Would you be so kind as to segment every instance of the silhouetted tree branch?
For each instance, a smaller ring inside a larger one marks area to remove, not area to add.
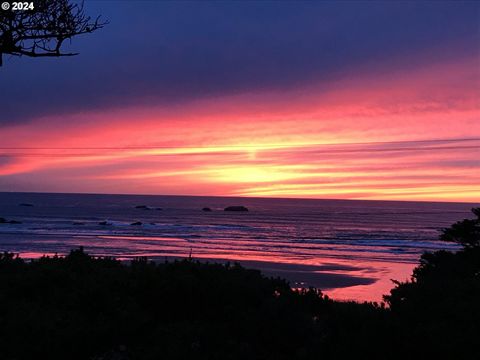
[[[103,27],[108,22],[100,20],[100,16],[94,19],[84,13],[83,3],[72,3],[67,0],[35,0],[33,10],[0,10],[0,65],[1,67],[3,54],[8,54],[16,56],[43,57],[56,57],[77,55],[79,53],[63,52],[62,47],[64,41],[78,35],[90,33]]]
[[[455,242],[467,247],[475,247],[480,246],[480,208],[473,208],[472,211],[476,218],[477,219],[467,219],[457,222],[450,227],[442,230],[442,235],[441,233],[440,239],[444,241]]]

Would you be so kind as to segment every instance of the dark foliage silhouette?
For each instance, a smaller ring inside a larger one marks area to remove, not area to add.
[[[472,213],[477,217],[474,219],[465,219],[454,224],[450,228],[444,229],[441,236],[441,240],[459,243],[464,246],[469,247],[480,246],[480,208],[473,208]]]
[[[478,346],[478,335],[480,331],[480,247],[466,248],[456,253],[444,251],[424,254],[421,259],[421,265],[414,270],[411,281],[400,283],[392,290],[390,295],[385,297],[390,306],[392,314],[392,321],[396,322],[398,329],[397,337],[404,343],[402,350],[406,353],[413,352],[424,357],[435,356],[439,358],[480,358],[480,350]]]
[[[479,229],[480,208],[471,209],[477,219],[472,220],[468,219],[455,223],[449,228],[443,230],[440,238],[446,241],[453,241],[463,245],[463,249],[455,253],[444,251],[423,254],[418,267],[414,269],[411,280],[406,282],[396,282],[396,286],[385,299],[390,306],[392,318],[397,327],[398,337],[404,343],[402,350],[406,353],[416,352],[417,356],[445,358],[480,358],[480,349],[478,345],[478,336],[480,329],[480,253]]]
[[[42,57],[56,57],[77,55],[77,53],[63,51],[62,46],[65,41],[75,36],[93,32],[103,27],[107,22],[101,21],[99,17],[93,19],[85,14],[83,4],[66,0],[35,0],[33,4],[33,9],[29,8],[24,10],[0,10],[0,66],[2,66],[3,54],[9,54],[15,56]]]
[[[309,359],[332,356],[338,352],[338,346],[346,341],[358,351],[369,352],[369,347],[357,335],[365,331],[381,339],[386,332],[383,328],[385,309],[375,304],[335,303],[314,289],[294,292],[284,280],[263,277],[257,270],[247,270],[236,264],[207,264],[188,260],[155,264],[144,259],[136,259],[128,265],[111,258],[92,258],[81,249],[73,251],[66,257],[44,257],[36,261],[28,262],[7,253],[0,256],[0,345],[3,359],[96,359],[105,358],[146,359],[184,359],[188,358],[209,359]],[[352,350],[346,347],[339,352],[348,353]]]

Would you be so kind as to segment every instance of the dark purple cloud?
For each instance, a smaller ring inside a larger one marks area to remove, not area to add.
[[[72,47],[81,53],[78,57],[58,59],[29,59],[7,58],[0,72],[0,124],[10,124],[39,116],[110,108],[132,104],[150,104],[177,103],[205,97],[212,97],[258,90],[283,90],[315,82],[327,87],[333,80],[354,75],[359,68],[382,72],[415,65],[420,62],[437,61],[479,55],[480,30],[479,3],[473,2],[209,2],[174,2],[132,1],[102,2],[86,2],[86,8],[92,15],[101,14],[110,21],[110,25],[96,33],[73,40]]]

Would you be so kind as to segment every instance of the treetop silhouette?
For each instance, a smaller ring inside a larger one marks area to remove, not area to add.
[[[448,228],[442,230],[442,235],[441,233],[440,239],[444,241],[454,242],[462,245],[466,247],[476,247],[480,246],[480,207],[478,208],[473,208],[472,212],[476,217],[476,219],[466,219],[457,222],[452,225]]]
[[[42,57],[54,57],[73,56],[79,54],[74,52],[64,52],[62,47],[66,40],[78,35],[94,32],[109,22],[100,20],[100,15],[94,19],[85,14],[83,3],[72,3],[67,0],[35,0],[33,9],[23,10],[0,10],[0,66],[2,66],[4,53],[15,56]]]

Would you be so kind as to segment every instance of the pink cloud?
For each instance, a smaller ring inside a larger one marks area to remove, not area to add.
[[[193,102],[184,106],[128,108],[50,118],[40,118],[28,123],[2,128],[2,147],[0,155],[10,160],[0,163],[0,190],[67,191],[176,194],[363,198],[480,201],[479,176],[480,142],[473,139],[480,138],[480,116],[478,90],[479,71],[473,60],[466,59],[455,63],[440,64],[393,73],[363,74],[325,86],[311,86],[284,92],[260,92]],[[421,142],[434,139],[468,139],[459,141]]]

